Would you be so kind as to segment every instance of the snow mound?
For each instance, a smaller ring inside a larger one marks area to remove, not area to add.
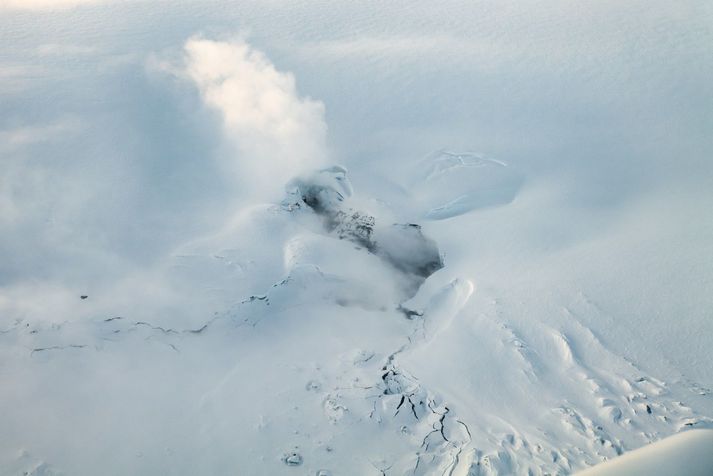
[[[424,210],[424,216],[434,221],[453,217],[479,209],[507,204],[514,200],[523,182],[522,175],[503,162],[470,153],[457,153],[445,151],[437,151],[415,164],[411,173],[410,187]]]

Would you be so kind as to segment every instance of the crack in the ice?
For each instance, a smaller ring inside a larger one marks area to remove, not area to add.
[[[38,348],[35,348],[31,350],[31,355],[37,352],[41,352],[55,350],[62,350],[70,348],[86,348],[87,346],[88,345],[80,344],[69,344],[71,345],[59,346],[58,345]]]
[[[393,464],[392,464],[387,467],[383,469],[378,466],[372,461],[370,461],[371,465],[378,471],[381,473],[381,476],[387,476],[387,475],[386,471],[390,470],[393,466]]]
[[[414,416],[416,420],[419,420],[419,418],[416,412],[416,408],[415,405],[411,399],[411,398],[413,395],[413,394],[408,396],[408,400],[411,406],[411,409]]]
[[[407,308],[401,304],[399,304],[397,308],[399,312],[403,313],[408,320],[413,320],[417,317],[423,317],[423,311],[418,311],[411,309]]]
[[[472,441],[472,436],[468,426],[462,421],[458,419],[456,419],[456,422],[460,424],[464,427],[469,438],[469,442]]]
[[[420,462],[421,457],[418,453],[416,463],[413,470],[413,474],[416,474],[416,472],[418,469]]]
[[[161,326],[155,326],[147,322],[143,321],[137,321],[139,322],[135,322],[134,326],[145,326],[151,328],[151,329],[160,331],[165,334],[178,334],[179,332],[173,329],[169,328],[165,328]]]
[[[403,395],[402,394],[401,399],[396,409],[394,416],[397,416],[399,412],[401,407],[403,404],[405,400],[405,396]]]
[[[381,395],[379,395],[377,399],[374,400],[373,404],[373,408],[371,412],[369,414],[369,418],[372,419],[374,414],[376,411],[376,404],[379,397],[380,399]]]
[[[445,428],[444,421],[446,416],[449,412],[449,411],[448,407],[445,407],[445,411],[441,416],[439,420],[440,426],[440,432],[443,439],[447,442],[449,442],[448,438],[445,435]]]

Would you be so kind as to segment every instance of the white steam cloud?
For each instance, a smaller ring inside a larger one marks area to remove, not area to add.
[[[305,172],[324,165],[326,160],[324,105],[320,102],[300,96],[292,73],[278,71],[265,55],[241,40],[228,42],[193,37],[185,43],[185,75],[196,84],[206,105],[221,113],[227,142],[239,156],[229,158],[231,172],[235,173],[241,186],[252,194],[272,197],[292,178]]]

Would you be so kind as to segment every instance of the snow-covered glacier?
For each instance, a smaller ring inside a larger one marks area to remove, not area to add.
[[[157,2],[97,0],[13,1],[0,4],[0,386],[0,474],[17,475],[454,475],[571,474],[679,432],[713,427],[713,291],[711,122],[713,9],[700,1],[579,4],[551,0],[522,4],[449,1],[439,9],[427,2]]]

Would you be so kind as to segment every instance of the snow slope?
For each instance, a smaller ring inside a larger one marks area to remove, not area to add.
[[[709,430],[696,430],[675,435],[606,463],[589,469],[581,474],[585,476],[615,474],[637,474],[644,475],[659,474],[663,475],[677,473],[685,468],[686,473],[692,475],[698,474],[702,475],[709,474],[712,463],[710,450],[713,443],[713,433]]]
[[[527,4],[453,1],[437,9],[425,2],[105,2],[13,2],[0,4],[0,229],[0,410],[0,474],[320,474],[569,474],[678,432],[713,427],[712,221],[711,56],[713,10],[704,2],[585,3],[542,1]]]

